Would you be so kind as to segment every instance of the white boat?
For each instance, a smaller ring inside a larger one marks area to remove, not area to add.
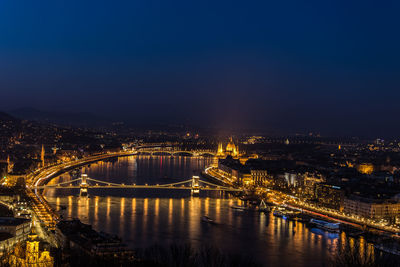
[[[322,229],[325,230],[332,232],[338,232],[340,231],[339,227],[340,223],[333,223],[321,220],[315,219],[311,219],[309,223],[316,226],[317,227]]]
[[[235,205],[234,205],[229,206],[233,209],[238,210],[245,210],[250,209],[248,207]]]

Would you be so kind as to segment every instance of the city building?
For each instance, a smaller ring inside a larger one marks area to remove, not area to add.
[[[225,149],[223,148],[223,144],[221,143],[218,144],[218,147],[217,156],[222,158],[223,157],[230,156],[234,158],[238,158],[240,154],[239,153],[239,148],[233,141],[232,136],[229,140],[228,144],[227,144]]]
[[[391,222],[395,222],[396,217],[400,216],[400,202],[393,199],[376,199],[357,196],[352,194],[344,199],[343,210],[346,214],[354,215],[370,219],[379,220],[383,219],[387,220]]]
[[[251,176],[251,180],[253,184],[258,185],[264,185],[267,181],[269,177],[268,175],[268,171],[265,169],[251,169],[250,172]]]
[[[368,163],[362,163],[364,164],[359,164],[357,167],[357,169],[360,173],[365,174],[371,174],[374,170],[374,166],[372,164]]]
[[[285,172],[284,174],[284,178],[288,185],[289,186],[293,187],[297,187],[299,184],[299,175],[297,173],[291,172]]]
[[[54,260],[52,256],[50,256],[50,252],[46,250],[40,251],[40,242],[38,239],[38,237],[34,231],[33,227],[31,232],[27,241],[25,251],[18,245],[10,257],[10,263],[12,266],[31,267],[50,267],[54,266]]]
[[[317,198],[319,205],[324,207],[341,211],[343,210],[344,192],[340,186],[330,184],[326,183],[316,184],[316,192]]]
[[[250,171],[251,176],[252,184],[257,185],[265,185],[270,182],[271,178],[271,176],[268,171],[269,167],[268,162],[264,160],[258,159],[248,159],[250,160],[246,161],[245,165]]]
[[[45,165],[45,152],[44,145],[42,145],[41,152],[41,158],[40,156],[42,167],[46,166]]]
[[[10,160],[10,156],[8,154],[7,159],[7,174],[12,173],[14,165],[14,163]]]
[[[305,175],[303,182],[302,197],[306,199],[315,199],[317,198],[316,191],[317,185],[322,183],[326,181],[323,178],[309,175]]]
[[[77,249],[88,254],[93,256],[112,257],[130,258],[133,257],[133,253],[118,237],[107,234],[103,232],[98,232],[92,229],[91,225],[84,224],[75,218],[74,220],[65,220],[58,223],[56,230],[56,237],[63,248],[73,249]]]
[[[31,220],[27,219],[10,217],[0,217],[0,251],[5,251],[9,249],[19,242],[26,240],[31,230]]]
[[[218,162],[218,170],[225,178],[229,180],[229,182],[240,184],[245,184],[249,185],[252,184],[252,179],[250,171],[246,166],[242,165],[238,159],[235,159],[230,156],[229,156],[225,159],[220,159]]]

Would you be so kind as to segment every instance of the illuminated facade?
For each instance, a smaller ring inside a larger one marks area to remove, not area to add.
[[[240,154],[239,153],[239,148],[238,146],[234,144],[232,137],[231,137],[224,151],[223,146],[223,145],[224,144],[220,143],[218,145],[217,157],[222,157],[231,156],[234,158],[238,158]]]
[[[225,155],[223,147],[223,144],[221,143],[218,144],[217,156],[219,157],[223,157]]]
[[[290,143],[289,139],[286,139],[284,143],[286,144],[284,145],[289,145]]]
[[[358,165],[357,169],[360,173],[365,174],[370,174],[374,171],[374,167],[373,165],[368,163],[366,163]]]
[[[14,165],[10,160],[10,158],[8,155],[7,160],[7,173],[12,173]]]
[[[49,251],[43,250],[45,251],[40,252],[39,247],[40,243],[38,239],[36,234],[32,227],[32,231],[26,244],[26,248],[24,252],[21,247],[17,247],[14,251],[13,255],[11,255],[10,259],[10,263],[12,266],[31,267],[50,267],[54,266],[54,259],[50,255]]]
[[[42,167],[46,166],[45,165],[45,152],[44,145],[42,145],[41,156]]]
[[[321,177],[317,177],[309,174],[306,174],[303,181],[303,186],[302,197],[306,199],[314,199],[317,197],[316,194],[316,189],[317,185],[322,183],[326,181]]]
[[[251,176],[251,180],[254,185],[264,185],[267,180],[269,176],[268,175],[268,171],[265,169],[251,169],[250,172]]]
[[[8,234],[9,238],[0,241],[0,252],[10,251],[14,246],[18,243],[26,240],[28,237],[31,230],[31,221],[28,219],[9,217],[0,217],[0,231],[3,235]]]
[[[340,211],[344,210],[343,209],[344,191],[338,186],[322,183],[321,184],[317,184],[316,189],[316,194],[318,199],[319,205],[320,205],[324,207],[334,209]]]
[[[387,200],[383,201],[370,199],[361,198],[361,197],[352,196],[344,199],[344,212],[349,214],[371,219],[387,219],[392,220],[400,214],[400,203],[396,201],[391,200]]]

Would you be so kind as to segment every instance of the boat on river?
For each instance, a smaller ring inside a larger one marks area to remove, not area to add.
[[[336,232],[336,233],[340,231],[339,227],[340,223],[333,223],[321,220],[315,219],[311,219],[309,223],[310,225],[315,226],[321,229],[332,232]]]
[[[236,205],[232,205],[229,207],[235,210],[241,210],[241,211],[245,210],[249,210],[249,208],[245,206]]]
[[[256,211],[263,212],[268,212],[270,211],[270,207],[262,200],[260,204],[258,205],[247,205],[243,206],[239,205],[232,205],[229,207],[235,210],[246,211],[253,211],[258,212]]]
[[[276,208],[273,213],[273,215],[277,217],[281,217],[287,219],[293,219],[293,220],[297,218],[298,215],[299,217],[300,212],[296,211],[289,210],[282,208]]]

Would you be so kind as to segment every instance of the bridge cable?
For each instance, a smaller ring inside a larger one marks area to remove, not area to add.
[[[198,181],[201,182],[205,184],[211,185],[212,186],[216,186],[216,187],[229,189],[233,187],[231,187],[223,186],[214,184],[206,181],[200,180]]]
[[[56,184],[48,185],[48,184],[41,186],[36,186],[33,188],[43,188],[56,187],[63,184],[68,184],[81,180],[81,178],[77,178],[79,179],[75,179],[70,181],[61,182]]]

